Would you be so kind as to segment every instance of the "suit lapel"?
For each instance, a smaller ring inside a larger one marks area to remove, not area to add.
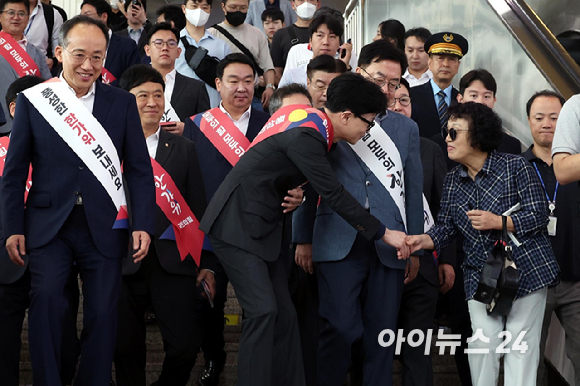
[[[171,135],[165,131],[166,130],[161,129],[159,135],[159,140],[157,149],[155,159],[162,167],[167,160],[173,148],[173,139]]]
[[[174,109],[178,102],[180,97],[186,86],[185,82],[181,81],[181,74],[180,74],[176,71],[174,86],[174,87],[170,102]]]
[[[110,86],[102,84],[98,79],[96,82],[95,99],[93,107],[93,114],[100,123],[106,129],[105,121],[107,117],[110,110],[113,98],[110,94]]]

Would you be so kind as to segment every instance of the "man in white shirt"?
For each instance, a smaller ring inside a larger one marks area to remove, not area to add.
[[[340,46],[340,37],[343,32],[342,24],[335,18],[328,14],[322,14],[313,20],[310,26],[311,37],[308,45],[304,44],[296,45],[289,51],[286,67],[279,84],[280,87],[293,83],[297,83],[307,86],[307,66],[311,59],[321,55],[330,55],[343,61],[346,65],[349,72],[356,67],[356,59],[352,54],[352,46],[349,42]]]
[[[30,8],[28,24],[24,32],[29,43],[40,49],[47,56],[47,64],[50,70],[57,62],[54,58],[54,50],[58,44],[58,36],[63,23],[63,19],[59,12],[50,5],[42,4],[40,0],[30,2]],[[48,31],[48,25],[45,14],[50,8],[53,13],[53,18],[52,31]]]
[[[244,22],[249,8],[249,0],[226,0],[221,4],[225,15],[224,21],[209,29],[210,33],[226,42],[230,46],[232,53],[239,52],[244,53],[253,61],[259,76],[263,76],[264,90],[261,97],[261,103],[266,108],[275,88],[275,75],[274,66],[271,58],[266,35],[259,29],[251,25]],[[246,48],[240,49],[240,44]]]
[[[208,95],[203,82],[185,76],[178,73],[175,68],[175,63],[182,50],[178,45],[179,34],[177,30],[172,28],[169,23],[159,23],[154,26],[150,32],[148,42],[145,46],[145,54],[151,58],[151,66],[164,76],[165,86],[165,109],[161,120],[166,124],[162,127],[171,133],[181,135],[184,128],[184,121],[195,114],[208,110],[210,106]]]
[[[425,51],[424,44],[431,35],[430,31],[425,28],[419,27],[407,31],[405,35],[405,53],[408,63],[408,67],[403,76],[409,83],[411,87],[417,86],[429,82],[433,75],[429,68],[428,62],[429,56]]]

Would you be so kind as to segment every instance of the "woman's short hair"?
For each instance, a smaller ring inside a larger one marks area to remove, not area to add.
[[[472,147],[486,153],[490,153],[498,148],[502,142],[503,136],[502,122],[498,115],[490,108],[481,103],[467,102],[451,106],[448,111],[449,116],[449,120],[459,118],[464,119],[468,122],[469,132],[469,142]]]

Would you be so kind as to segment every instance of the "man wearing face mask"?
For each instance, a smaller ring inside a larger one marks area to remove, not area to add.
[[[184,0],[182,9],[186,17],[186,27],[180,33],[179,48],[181,48],[181,52],[175,63],[175,67],[180,74],[196,79],[201,80],[194,70],[189,66],[185,56],[186,49],[183,43],[184,38],[188,44],[198,48],[202,47],[209,52],[206,54],[221,60],[231,52],[230,48],[225,42],[206,31],[205,25],[209,18],[212,7],[212,0]],[[212,85],[206,82],[206,89],[209,96],[211,108],[218,106],[221,100],[214,81]]]
[[[249,8],[249,0],[222,0],[222,9],[225,15],[225,20],[211,28],[209,32],[215,36],[223,40],[229,45],[232,52],[239,52],[244,54],[250,58],[256,68],[258,76],[263,76],[263,84],[260,85],[265,87],[261,97],[261,102],[264,108],[267,108],[269,100],[276,88],[274,67],[270,55],[267,38],[263,32],[257,28],[244,22]],[[257,100],[254,98],[254,107],[260,107],[256,105]]]
[[[277,83],[281,78],[286,62],[288,53],[292,46],[301,43],[308,43],[310,38],[309,27],[316,11],[320,6],[320,0],[292,0],[291,4],[297,15],[297,19],[295,23],[278,31],[274,36],[272,41],[270,53],[275,67],[276,77]]]

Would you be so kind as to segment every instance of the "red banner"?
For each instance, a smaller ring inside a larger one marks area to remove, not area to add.
[[[9,137],[5,136],[0,138],[0,177],[2,177],[6,159],[8,149],[10,140]],[[32,184],[31,178],[32,172],[32,167],[30,164],[29,172],[26,184],[25,195],[25,203]]]
[[[199,222],[180,193],[171,177],[155,159],[151,158],[156,190],[156,200],[157,204],[171,223],[173,227],[176,242],[182,262],[189,253],[199,267],[200,262],[201,252],[205,234],[199,228]]]
[[[228,161],[233,167],[237,163],[242,155],[247,151],[250,146],[250,142],[240,130],[235,125],[229,117],[217,107],[191,117],[192,121],[198,126],[201,131],[216,148]]]
[[[250,148],[263,140],[271,136],[296,127],[309,127],[318,131],[326,141],[329,150],[333,143],[334,135],[334,131],[331,123],[328,117],[321,111],[306,105],[290,105],[279,109],[267,122],[251,144]]]
[[[17,73],[20,78],[26,75],[30,75],[41,76],[39,69],[37,65],[30,56],[11,35],[3,31],[0,31],[0,54],[10,65]]]
[[[109,71],[104,67],[102,67],[102,82],[105,84],[109,84],[118,79]]]

